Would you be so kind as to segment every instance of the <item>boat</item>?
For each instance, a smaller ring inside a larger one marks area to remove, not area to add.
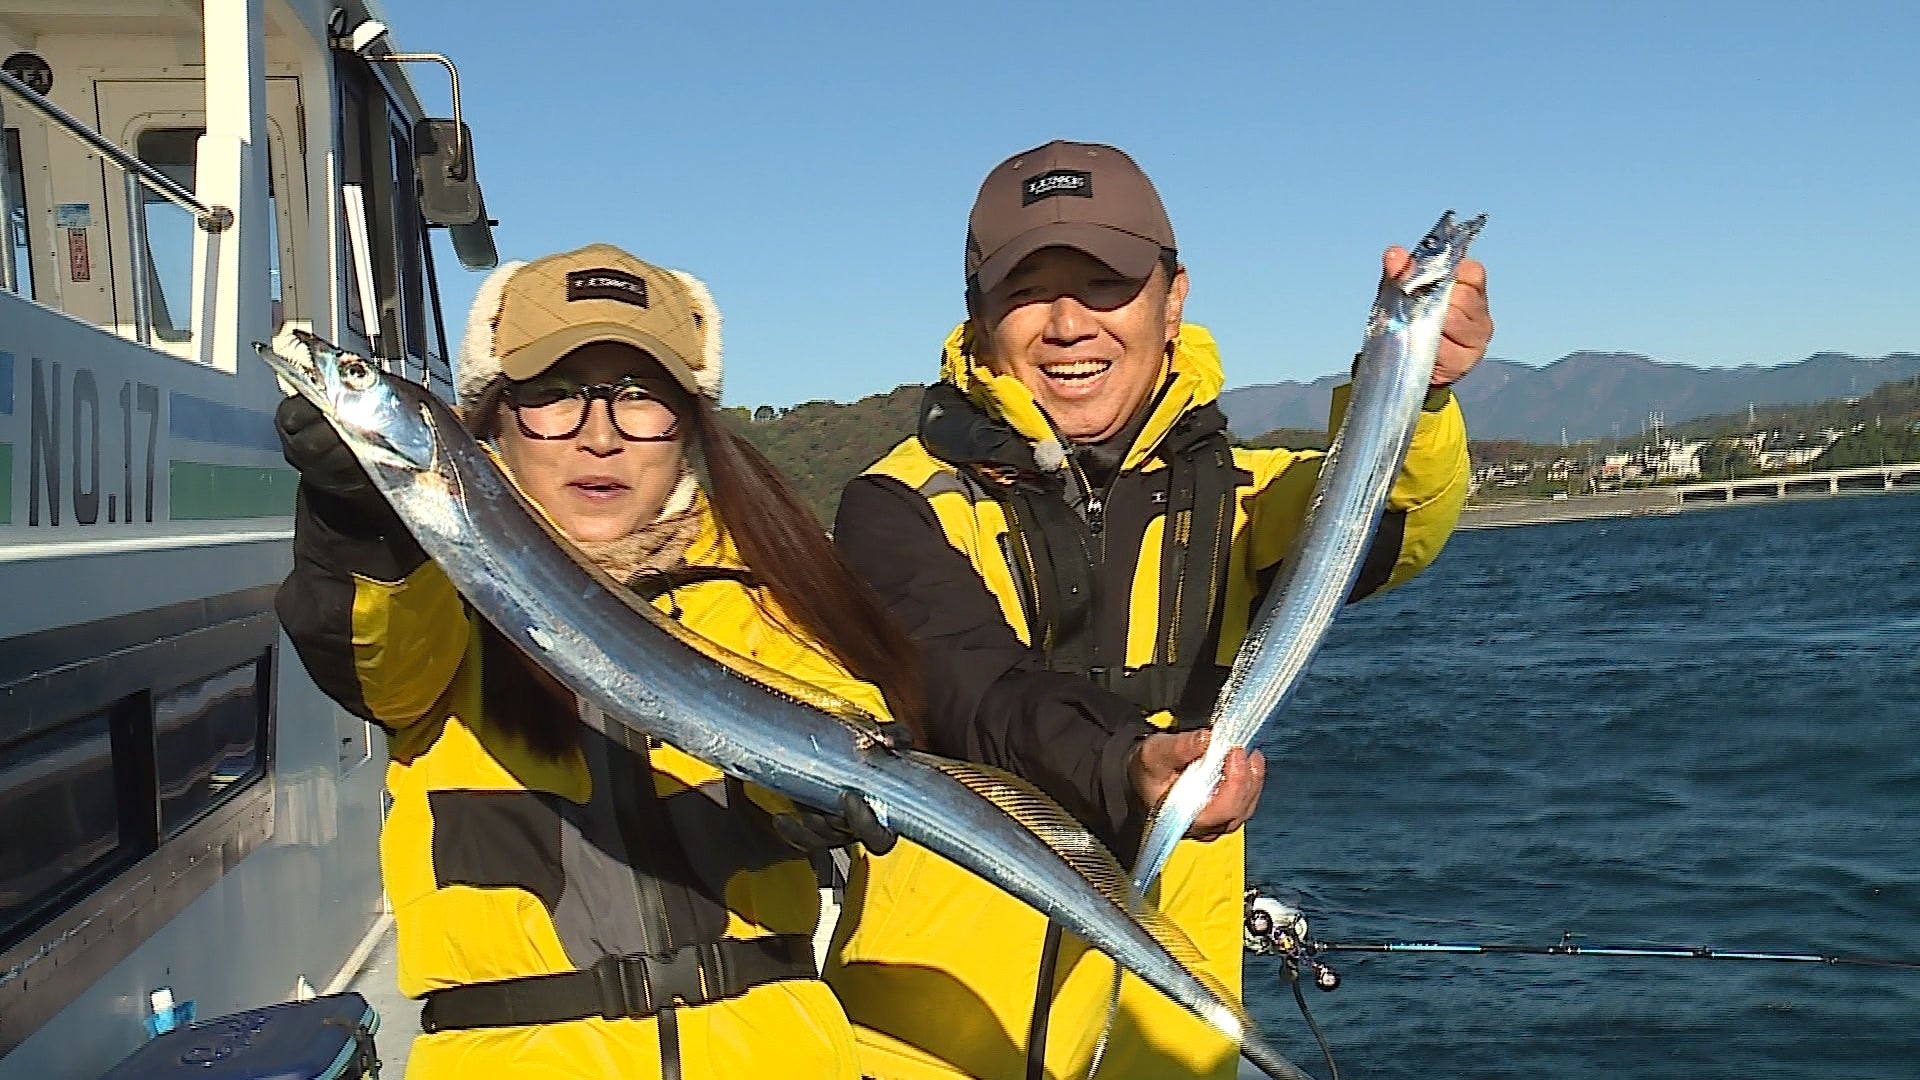
[[[282,459],[271,415],[283,392],[249,347],[293,326],[341,343],[450,399],[453,387],[437,274],[484,270],[497,261],[452,62],[435,53],[404,53],[378,5],[297,0],[0,0],[0,586],[0,1078],[98,1077],[167,1026],[342,988],[389,925],[377,862],[383,799],[384,740],[316,690],[275,620],[273,592],[290,568],[295,475]],[[428,115],[419,90],[451,76],[452,118]]]

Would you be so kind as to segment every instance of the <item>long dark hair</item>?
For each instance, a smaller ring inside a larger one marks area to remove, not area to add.
[[[751,442],[722,425],[713,403],[700,396],[690,409],[693,431],[707,474],[707,496],[717,517],[741,556],[793,627],[824,645],[852,674],[879,687],[893,715],[924,745],[924,689],[919,648],[893,622],[875,593],[841,561],[824,530],[785,477]]]
[[[684,447],[704,465],[706,496],[719,524],[789,627],[821,644],[853,675],[879,688],[893,716],[923,746],[925,696],[919,647],[893,623],[876,594],[841,561],[826,533],[783,474],[752,444],[726,427],[709,398],[687,394],[670,403],[683,422]],[[574,743],[572,725],[556,725],[553,707],[539,698],[563,693],[557,682],[538,669],[485,675],[487,696],[502,698],[490,719],[543,756],[557,759]],[[496,438],[504,399],[504,380],[496,380],[463,419],[476,438]],[[502,668],[506,653],[518,653],[489,626],[482,670]],[[516,667],[535,668],[524,656]]]

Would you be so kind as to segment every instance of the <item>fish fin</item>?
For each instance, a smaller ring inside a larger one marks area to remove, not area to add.
[[[913,757],[953,779],[1009,815],[1063,859],[1107,899],[1136,918],[1144,929],[1215,997],[1231,1009],[1243,1032],[1253,1028],[1237,996],[1203,970],[1203,956],[1186,933],[1131,887],[1129,875],[1102,842],[1044,793],[1026,781],[1002,770],[912,750]]]

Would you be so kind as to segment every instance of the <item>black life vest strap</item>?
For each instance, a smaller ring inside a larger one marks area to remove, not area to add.
[[[1159,629],[1153,662],[1135,669],[1095,664],[1096,613],[1093,553],[1085,550],[1080,524],[1060,493],[1026,482],[1000,495],[1015,550],[1023,555],[1014,568],[1023,599],[1031,597],[1030,627],[1049,669],[1081,675],[1152,713],[1168,709],[1191,724],[1204,723],[1227,673],[1215,663],[1222,623],[1221,592],[1228,571],[1239,473],[1233,461],[1224,415],[1211,403],[1184,416],[1170,432],[1162,456],[1168,465],[1168,497],[1161,544]]]
[[[1007,492],[1003,502],[1010,532],[1027,555],[1022,570],[1033,575],[1028,592],[1034,597],[1036,611],[1030,613],[1033,644],[1041,651],[1048,669],[1086,675],[1093,666],[1095,637],[1095,558],[1085,545],[1083,527],[1057,486],[1061,481],[1055,478],[1040,483],[1022,482]]]
[[[719,580],[737,581],[750,588],[759,585],[758,580],[751,571],[740,567],[700,565],[684,565],[670,569],[646,572],[635,577],[628,587],[639,597],[650,602],[667,593],[688,585]]]
[[[1237,475],[1225,429],[1225,418],[1212,403],[1183,418],[1170,434],[1168,506],[1162,540],[1160,599],[1162,637],[1157,645],[1155,660],[1146,672],[1146,699],[1140,703],[1151,711],[1170,710],[1187,723],[1204,723],[1211,711],[1212,698],[1225,676],[1214,672],[1221,619],[1221,596],[1230,558]]]
[[[476,983],[427,992],[421,1015],[422,1032],[558,1023],[598,1016],[608,1019],[651,1017],[673,1006],[699,1006],[737,996],[758,985],[776,981],[817,978],[811,939],[804,935],[775,935],[749,940],[728,940],[685,946],[669,954],[606,956],[586,969],[557,974]]]

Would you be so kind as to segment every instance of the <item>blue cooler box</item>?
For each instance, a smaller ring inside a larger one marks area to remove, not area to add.
[[[378,1015],[360,994],[350,992],[278,1004],[194,1023],[154,1038],[104,1076],[102,1080],[340,1080],[361,1080],[378,1077],[379,1063],[372,1036],[378,1026]]]

